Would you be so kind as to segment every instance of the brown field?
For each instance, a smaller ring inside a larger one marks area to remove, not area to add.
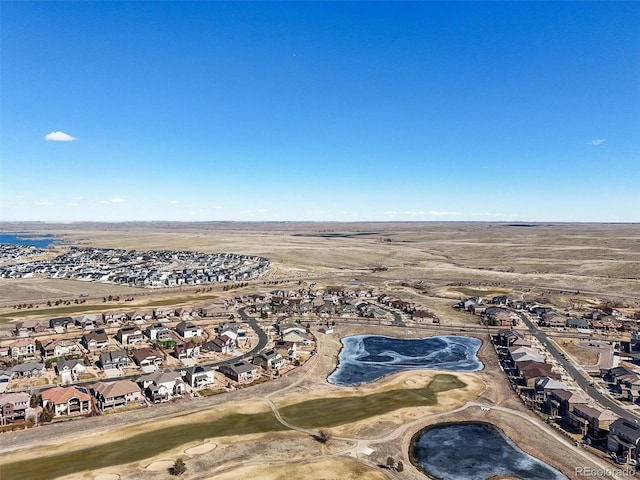
[[[451,309],[453,301],[469,295],[493,296],[502,294],[580,308],[610,300],[630,311],[640,309],[640,225],[571,224],[520,226],[478,223],[236,223],[21,224],[0,224],[2,231],[31,231],[56,234],[68,244],[121,248],[195,250],[209,252],[235,252],[266,256],[272,260],[272,270],[246,288],[232,293],[267,291],[281,286],[291,288],[315,283],[319,286],[339,285],[352,280],[425,306],[438,315],[443,325],[477,324],[477,318]],[[269,471],[259,478],[400,478],[375,465],[385,462],[387,454],[403,460],[407,468],[402,478],[426,478],[408,464],[408,442],[417,428],[438,421],[483,418],[500,426],[525,450],[563,470],[571,479],[574,466],[597,465],[596,456],[566,458],[572,450],[523,407],[500,372],[494,352],[485,342],[479,354],[487,368],[474,374],[458,374],[468,387],[438,394],[438,405],[405,409],[332,428],[333,435],[346,437],[323,447],[302,432],[289,431],[215,438],[217,448],[189,458],[185,453],[201,447],[192,443],[143,461],[64,477],[92,479],[102,474],[107,478],[134,479],[171,478],[167,472],[152,470],[182,454],[189,469],[184,478],[250,479],[257,472]],[[277,381],[265,383],[230,394],[216,395],[191,402],[106,416],[11,434],[11,440],[1,449],[0,466],[46,452],[66,452],[186,422],[193,422],[226,412],[267,412],[266,396],[279,407],[311,399],[423,385],[433,373],[416,371],[396,374],[370,385],[342,391],[324,380],[334,367],[341,336],[356,333],[378,333],[397,336],[415,335],[407,329],[373,326],[339,326],[333,335],[321,336],[318,354],[301,369]],[[205,303],[216,295],[224,295],[220,286],[213,285],[212,291],[195,293],[195,288],[144,290],[101,284],[48,279],[0,280],[0,323],[12,322],[28,316],[53,316],[46,306],[47,301],[76,299],[81,293],[87,295],[87,305],[95,311],[159,304]],[[488,403],[509,409],[483,414],[471,407],[453,414],[446,413],[469,401]],[[364,441],[376,451],[370,458],[351,451]],[[107,295],[134,297],[133,302],[101,302]],[[569,353],[590,361],[588,352],[569,346]],[[17,311],[12,305],[34,302],[34,308]],[[529,418],[519,429],[517,415]],[[92,425],[91,434],[86,434],[84,425]],[[153,417],[162,411],[162,420]]]
[[[599,355],[597,348],[591,348],[587,346],[583,346],[584,340],[564,338],[555,338],[554,340],[557,345],[564,350],[580,365],[587,366],[595,365],[598,363]]]

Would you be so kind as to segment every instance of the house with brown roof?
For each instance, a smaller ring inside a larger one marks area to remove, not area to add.
[[[109,339],[107,334],[104,329],[96,329],[85,334],[81,337],[80,344],[90,352],[92,352],[106,348],[109,344]]]
[[[583,436],[588,434],[596,438],[603,438],[608,434],[610,425],[620,417],[609,410],[603,409],[593,404],[579,404],[574,406],[573,410],[568,415],[569,424],[578,430]]]
[[[185,344],[179,344],[175,345],[174,350],[174,354],[177,359],[182,359],[197,358],[200,354],[200,346],[194,343],[190,342],[186,342]]]
[[[561,380],[561,375],[555,372],[552,372],[552,367],[548,364],[537,362],[532,362],[526,365],[519,365],[518,368],[525,387],[531,389],[535,388],[535,384],[536,380],[546,377],[556,380]]]
[[[229,354],[234,345],[235,347],[235,342],[228,336],[223,334],[214,338],[214,339],[207,342],[202,345],[202,349],[207,351],[225,354]]]
[[[587,395],[580,391],[572,390],[552,390],[548,396],[548,410],[551,414],[552,417],[561,417],[568,418],[569,413],[572,412],[576,405],[585,405],[590,403],[591,399]]]
[[[17,322],[14,328],[13,332],[15,336],[22,337],[28,337],[33,333],[42,332],[48,327],[40,322],[42,321],[34,320],[24,320],[26,321]]]
[[[439,318],[434,314],[426,310],[415,310],[411,315],[412,320],[418,323],[431,323],[435,324],[440,323]]]
[[[159,351],[152,348],[141,348],[135,350],[132,356],[133,359],[136,364],[141,367],[148,367],[153,365],[154,367],[158,368],[164,359],[163,353]]]
[[[134,402],[140,402],[144,399],[140,388],[133,382],[129,380],[119,380],[112,382],[96,382],[91,388],[92,393],[96,400],[97,407],[102,411],[114,408],[122,407]]]
[[[71,386],[67,387],[55,387],[42,392],[42,396],[43,406],[48,406],[52,407],[55,415],[76,415],[89,413],[91,409],[91,397],[86,388],[78,386]]]

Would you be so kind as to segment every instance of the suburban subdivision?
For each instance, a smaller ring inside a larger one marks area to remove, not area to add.
[[[282,478],[422,479],[427,478],[627,478],[635,475],[640,455],[640,260],[639,225],[463,223],[150,223],[125,225],[4,223],[0,231],[15,240],[0,247],[0,478],[126,480],[182,477],[207,479]],[[34,235],[53,239],[48,246],[34,247],[20,240]]]

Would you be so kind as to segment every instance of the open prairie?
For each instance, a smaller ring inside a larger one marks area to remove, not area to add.
[[[130,249],[169,249],[213,252],[234,252],[266,256],[272,261],[271,270],[258,281],[269,280],[314,281],[325,284],[355,279],[378,286],[398,286],[401,282],[418,284],[420,292],[456,298],[474,294],[518,291],[530,296],[552,295],[565,300],[581,296],[585,302],[604,297],[625,300],[635,307],[640,296],[640,224],[530,224],[448,223],[236,223],[222,222],[200,223],[156,223],[88,224],[0,223],[2,231],[30,231],[55,234],[67,244]],[[51,280],[39,282],[1,279],[0,284],[0,304],[70,297],[83,293],[92,297],[129,292],[142,296],[174,294],[177,290],[166,291],[133,290],[111,285]]]

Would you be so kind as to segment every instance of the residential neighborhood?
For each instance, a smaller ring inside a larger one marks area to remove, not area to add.
[[[60,278],[119,284],[138,287],[152,288],[169,287],[184,285],[197,285],[218,282],[245,280],[255,278],[269,269],[269,260],[262,257],[229,253],[208,254],[199,252],[159,251],[144,251],[116,249],[106,249],[72,246],[64,253],[52,259],[21,262],[4,262],[4,260],[13,260],[29,254],[41,253],[30,248],[2,244],[0,248],[0,258],[3,264],[0,268],[0,278],[28,278],[35,277]]]

